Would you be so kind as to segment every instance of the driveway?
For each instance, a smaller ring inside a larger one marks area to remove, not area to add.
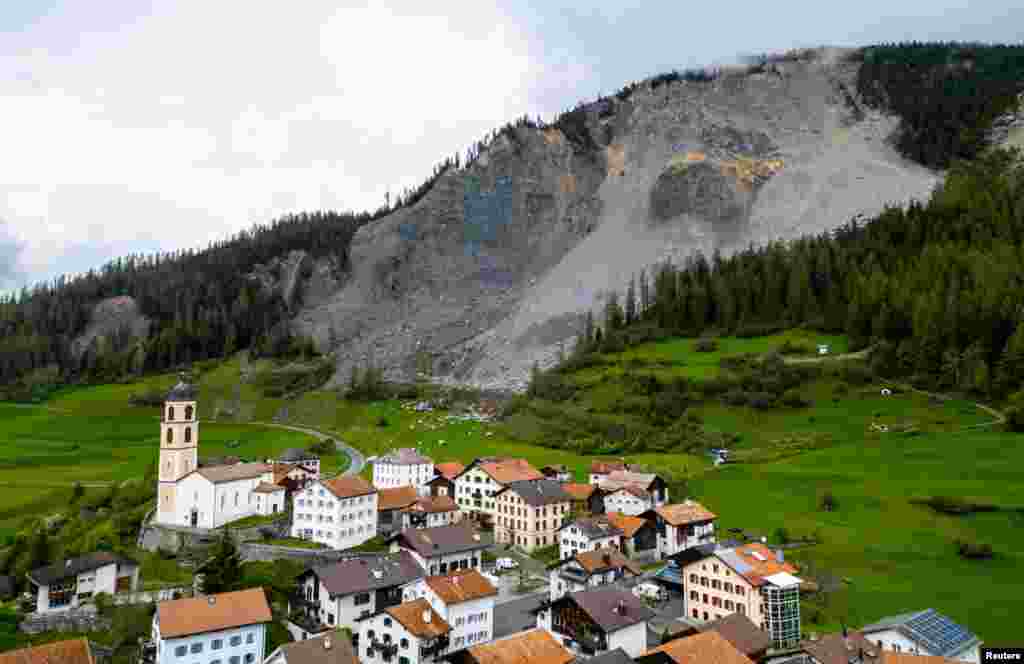
[[[536,627],[536,616],[529,612],[539,607],[548,596],[547,592],[542,592],[512,601],[496,604],[494,608],[493,627],[493,638],[498,639],[519,632]]]

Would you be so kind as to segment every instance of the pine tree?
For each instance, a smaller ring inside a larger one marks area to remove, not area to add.
[[[640,300],[639,317],[646,317],[650,303],[650,297],[648,281],[646,274],[646,270],[642,269],[640,273],[639,282],[639,290]]]
[[[613,332],[621,328],[623,324],[624,316],[623,312],[618,300],[617,292],[613,291],[609,295],[605,310],[605,326],[609,333]]]
[[[1016,390],[1024,381],[1024,323],[1018,323],[1014,332],[1007,342],[999,360],[996,371],[996,387],[1000,394],[1008,394]]]
[[[236,590],[242,576],[240,555],[228,528],[224,526],[221,530],[221,536],[214,548],[211,556],[199,569],[203,576],[201,585],[203,594],[210,594],[228,592]]]
[[[624,315],[625,325],[629,325],[636,321],[637,318],[636,303],[635,280],[631,277],[627,290]]]

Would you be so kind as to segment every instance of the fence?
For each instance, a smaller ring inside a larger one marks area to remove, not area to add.
[[[183,597],[191,597],[194,592],[194,588],[190,586],[177,586],[148,591],[138,591],[134,592],[118,593],[111,596],[111,600],[112,604],[119,605],[153,603],[175,599]]]

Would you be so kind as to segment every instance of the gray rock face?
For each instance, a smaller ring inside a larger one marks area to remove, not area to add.
[[[294,328],[336,351],[338,384],[347,380],[352,366],[372,360],[390,379],[412,379],[418,353],[432,356],[435,381],[498,388],[524,388],[533,362],[545,367],[556,361],[560,347],[568,352],[587,309],[599,314],[611,290],[622,291],[631,276],[666,259],[680,260],[695,251],[730,253],[745,246],[833,229],[858,214],[874,215],[887,204],[926,198],[941,176],[903,160],[884,142],[897,120],[848,105],[858,65],[838,63],[828,50],[817,60],[779,64],[777,73],[726,76],[711,83],[680,82],[637,90],[626,103],[613,100],[605,113],[594,108],[566,133],[590,138],[574,145],[560,129],[524,129],[499,137],[468,167],[444,174],[422,200],[359,230],[351,247],[352,272],[343,280],[323,281],[293,321]]]
[[[102,344],[106,344],[108,349],[111,349],[116,336],[126,333],[125,337],[119,341],[123,344],[146,338],[151,325],[151,320],[141,314],[137,301],[129,296],[117,296],[100,301],[95,305],[88,325],[81,335],[75,338],[70,347],[73,357],[80,358],[90,346],[95,348]]]

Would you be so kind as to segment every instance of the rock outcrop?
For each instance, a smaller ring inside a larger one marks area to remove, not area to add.
[[[129,296],[117,296],[102,300],[94,306],[89,323],[84,331],[72,341],[70,349],[73,356],[79,360],[90,347],[96,352],[103,350],[119,351],[131,344],[148,336],[151,320],[142,315],[137,301]]]

